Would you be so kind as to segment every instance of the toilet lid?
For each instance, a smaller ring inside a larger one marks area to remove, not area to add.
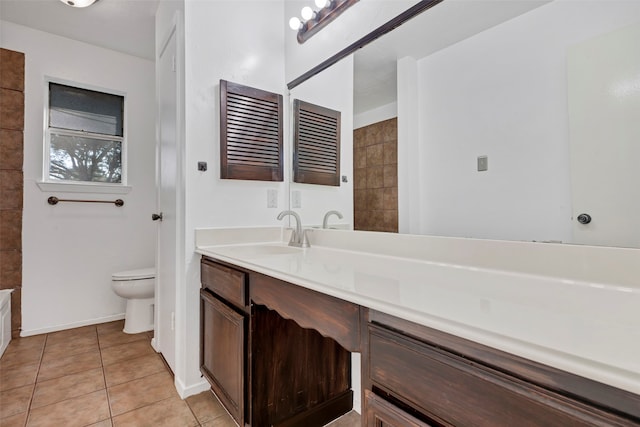
[[[155,278],[155,268],[144,268],[142,269],[130,270],[126,271],[118,272],[112,274],[112,279],[118,281],[130,280],[145,279]]]

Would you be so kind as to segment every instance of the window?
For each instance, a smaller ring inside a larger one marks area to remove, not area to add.
[[[69,182],[115,184],[124,184],[124,169],[123,154],[125,146],[123,119],[124,115],[124,96],[101,92],[50,82],[48,88],[48,107],[46,137],[46,156],[45,180],[51,182]]]

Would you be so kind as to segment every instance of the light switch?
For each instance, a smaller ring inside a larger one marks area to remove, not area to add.
[[[278,206],[278,190],[276,189],[268,189],[267,192],[267,208],[277,208]]]
[[[291,196],[291,207],[294,208],[301,208],[301,192],[299,191],[292,191]]]
[[[484,155],[486,156],[478,156],[477,161],[477,170],[480,171],[487,171],[488,169],[488,156]]]

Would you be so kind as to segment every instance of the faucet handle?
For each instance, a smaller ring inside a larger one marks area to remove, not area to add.
[[[297,233],[295,228],[291,229],[291,234],[289,242],[289,246],[296,246],[298,243],[298,238]]]
[[[300,246],[302,248],[309,248],[310,246],[307,233],[310,230],[306,229],[302,231],[302,236]]]

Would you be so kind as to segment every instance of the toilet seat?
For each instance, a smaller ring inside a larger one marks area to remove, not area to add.
[[[151,279],[155,278],[155,268],[145,268],[141,269],[131,270],[126,271],[118,272],[112,274],[112,281],[127,281],[147,279]]]

